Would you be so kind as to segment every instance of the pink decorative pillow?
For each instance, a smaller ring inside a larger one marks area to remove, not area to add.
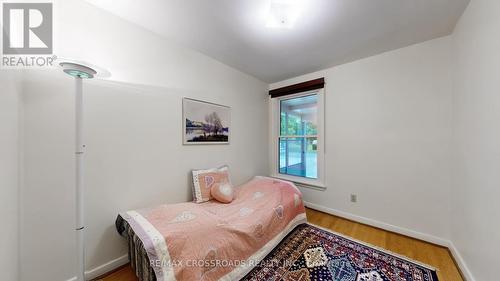
[[[222,203],[229,203],[233,201],[234,196],[234,192],[233,188],[229,182],[229,181],[225,182],[221,182],[219,185],[214,185],[211,189],[211,194],[214,199]]]
[[[223,185],[230,185],[228,169],[229,167],[225,166],[218,169],[217,168],[205,170],[193,170],[193,186],[194,184],[193,193],[193,199],[195,203],[200,203],[208,201],[212,199],[213,197],[211,193],[212,188],[217,187],[222,184]]]

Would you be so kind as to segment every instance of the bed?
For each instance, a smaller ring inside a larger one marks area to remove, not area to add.
[[[140,281],[195,280],[239,280],[249,273],[283,238],[297,226],[306,222],[306,216],[301,193],[293,183],[265,177],[256,177],[235,189],[235,200],[229,204],[224,204],[213,201],[197,204],[192,202],[157,206],[152,208],[124,212],[119,214],[116,221],[117,231],[127,239],[131,265]]]

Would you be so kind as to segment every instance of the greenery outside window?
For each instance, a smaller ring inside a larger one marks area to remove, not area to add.
[[[273,166],[274,172],[274,176],[299,183],[324,188],[324,175],[323,168],[324,164],[323,133],[323,90],[317,90],[315,91],[303,93],[272,99],[274,116],[274,139],[273,144],[276,148],[275,156]]]

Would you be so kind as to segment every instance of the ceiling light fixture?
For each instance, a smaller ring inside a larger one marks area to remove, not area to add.
[[[302,9],[302,0],[270,0],[270,4],[268,17],[266,26],[270,28],[286,28],[288,29],[293,27],[295,23],[299,16]]]

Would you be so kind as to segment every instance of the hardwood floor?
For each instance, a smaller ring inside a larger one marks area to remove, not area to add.
[[[309,222],[329,229],[331,230],[385,249],[398,254],[403,255],[409,258],[429,265],[435,267],[440,281],[463,281],[460,273],[448,249],[444,247],[439,246],[405,236],[383,230],[337,217],[313,210],[307,208],[307,217]]]
[[[371,244],[405,256],[420,262],[430,265],[438,269],[438,277],[440,281],[463,281],[459,271],[448,249],[444,247],[439,246],[415,239],[351,221],[307,208],[307,219],[311,223]],[[103,281],[138,281],[129,265],[111,273],[101,279]]]

